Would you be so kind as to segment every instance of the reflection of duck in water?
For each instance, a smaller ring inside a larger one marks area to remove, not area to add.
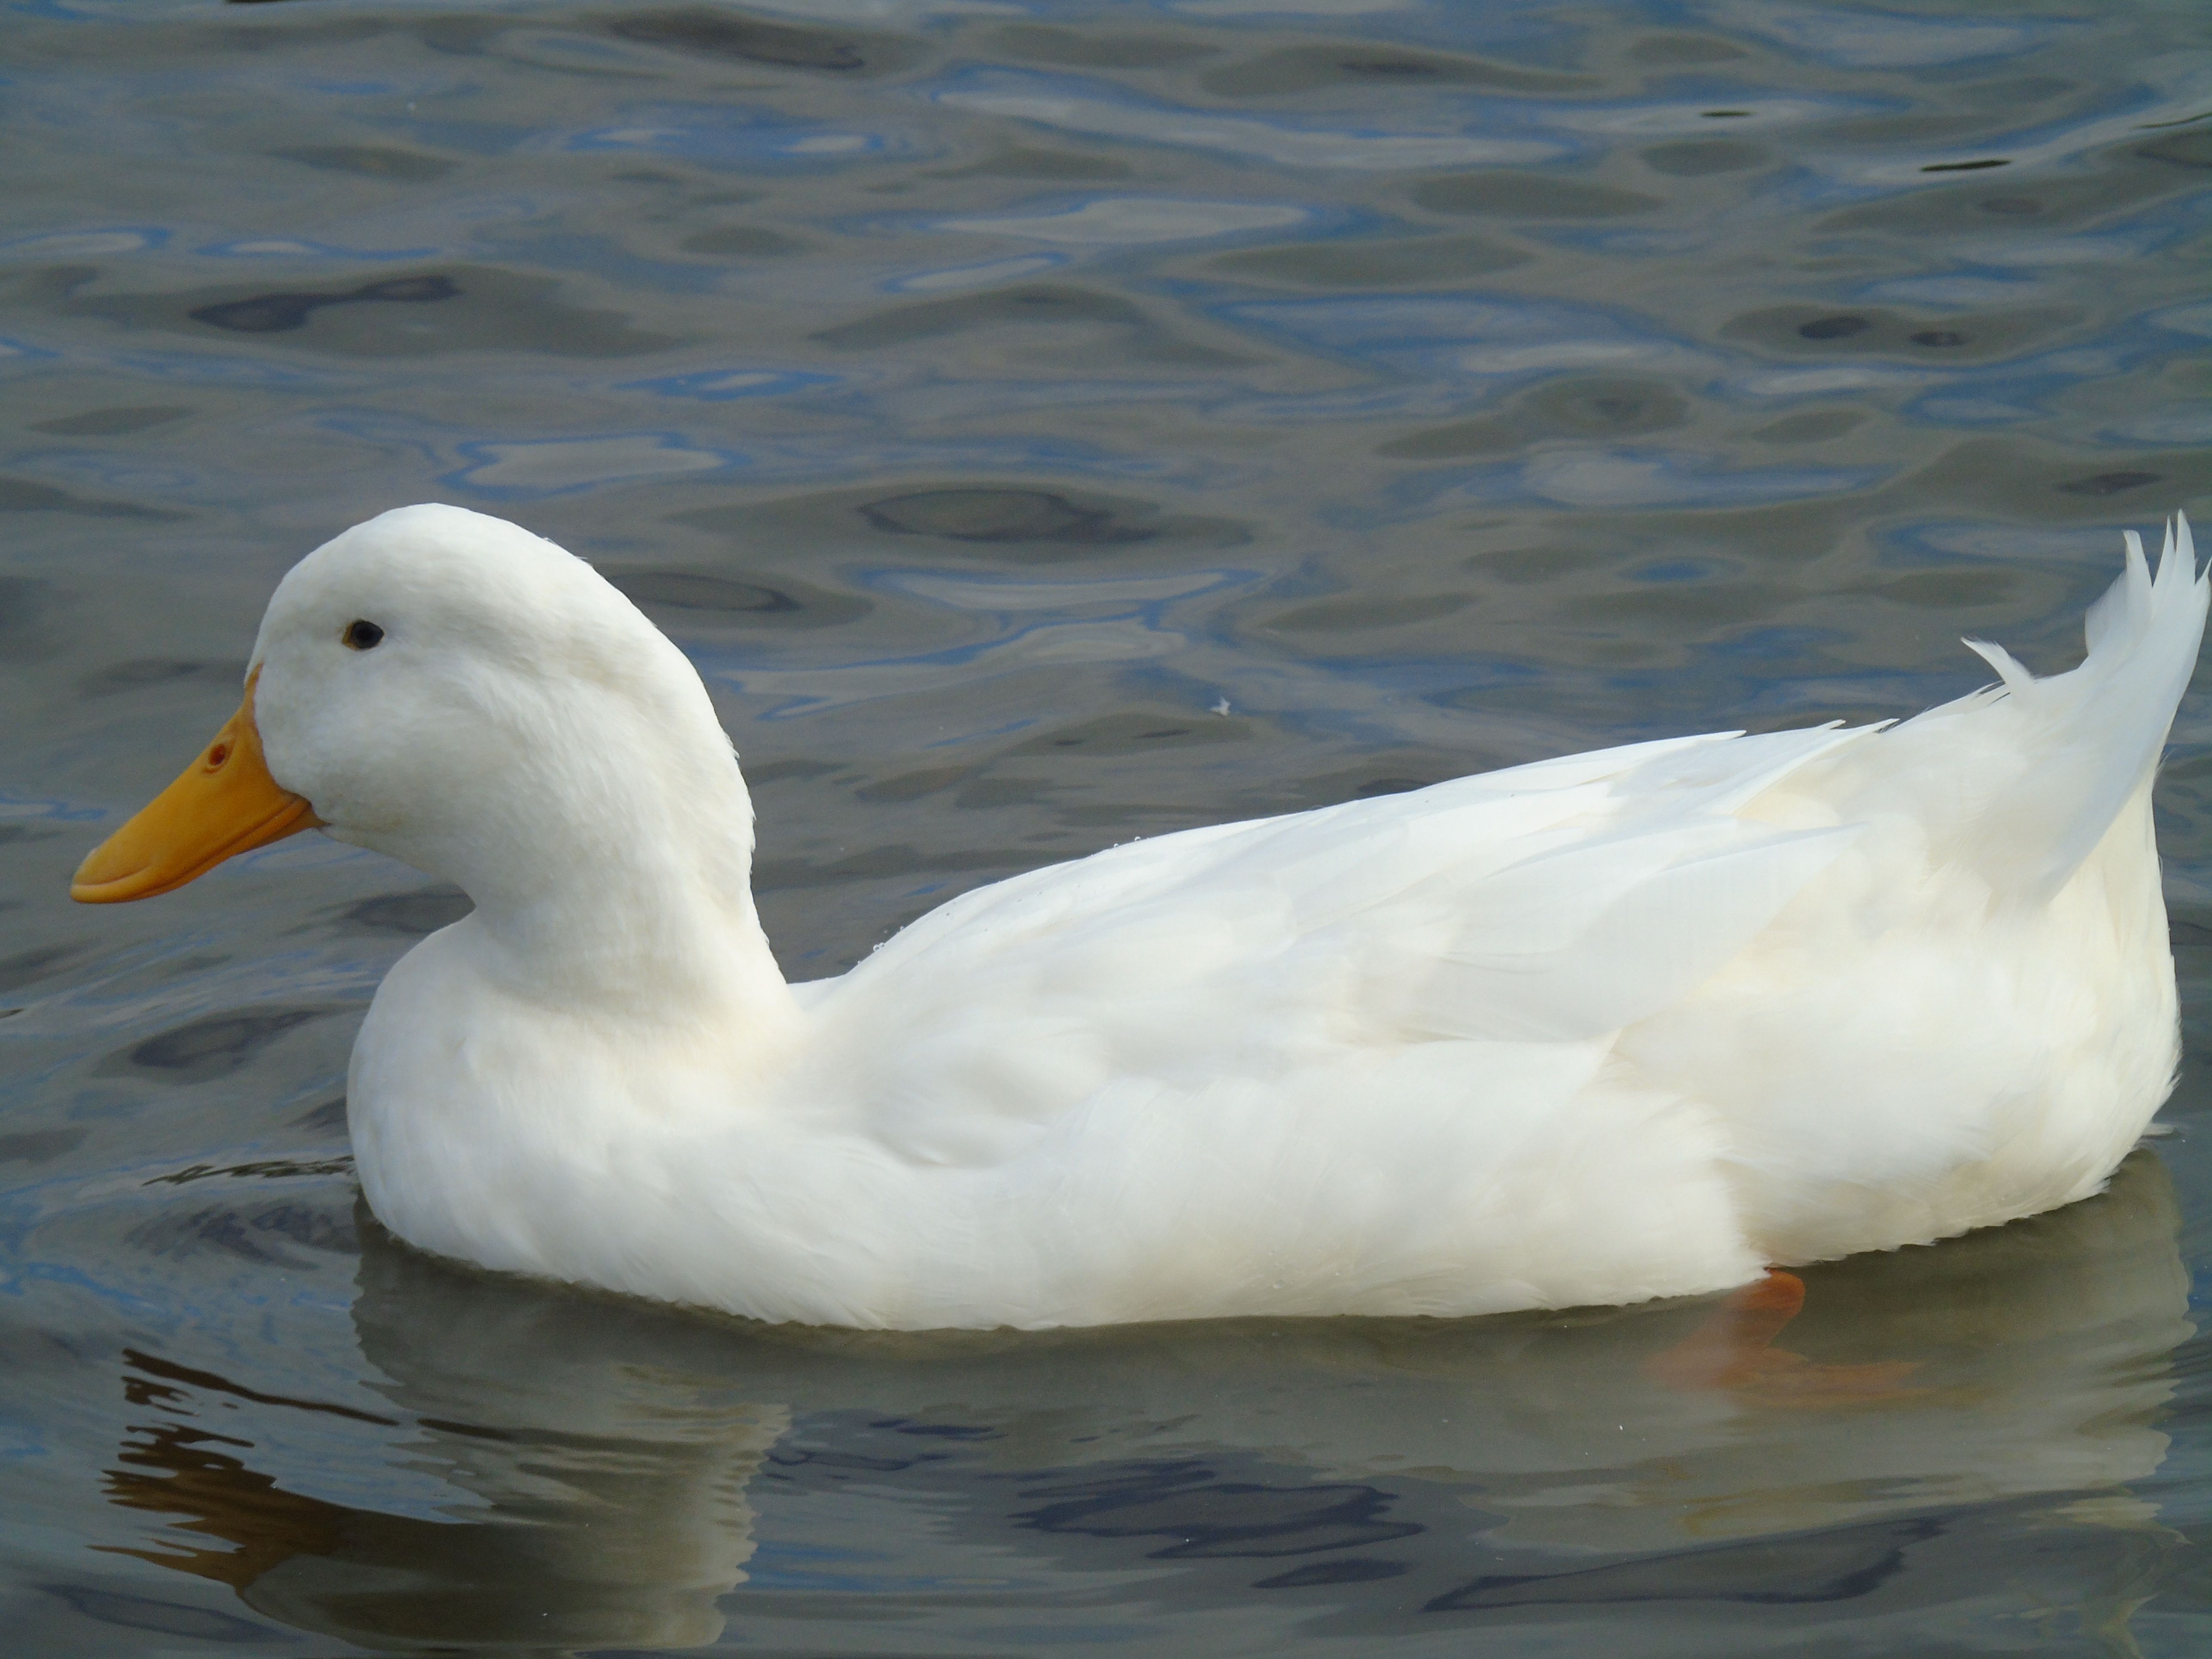
[[[1564,1516],[1554,1505],[1565,1461],[1510,1474],[1495,1465],[1482,1502],[1510,1516],[1504,1534],[1614,1549],[1664,1547],[1669,1541],[1756,1537],[1924,1510],[1971,1507],[2046,1492],[2110,1496],[2109,1518],[2142,1515],[2122,1486],[2154,1474],[2169,1444],[2155,1421],[2175,1387],[2166,1357],[2194,1333],[2171,1179],[2154,1156],[2141,1152],[2121,1167],[2106,1194],[2087,1204],[1901,1255],[1855,1258],[1809,1271],[1808,1310],[1775,1340],[1820,1370],[1886,1373],[1890,1392],[1857,1397],[1770,1389],[1757,1370],[1686,1389],[1662,1369],[1702,1332],[1639,1361],[1656,1388],[1625,1401],[1623,1482],[1614,1497]],[[1574,1389],[1584,1413],[1601,1420],[1611,1404],[1603,1388]]]
[[[732,1402],[709,1383],[660,1371],[611,1341],[576,1345],[564,1320],[541,1298],[488,1296],[465,1279],[428,1273],[387,1244],[365,1252],[354,1317],[366,1360],[389,1379],[390,1416],[244,1389],[215,1375],[134,1353],[134,1398],[180,1413],[231,1396],[270,1409],[330,1415],[392,1430],[384,1452],[392,1468],[441,1483],[447,1499],[415,1514],[384,1512],[289,1491],[251,1467],[252,1441],[207,1430],[204,1417],[141,1426],[107,1477],[111,1498],[128,1507],[191,1517],[175,1524],[198,1537],[127,1553],[229,1585],[254,1609],[289,1624],[370,1644],[680,1648],[711,1643],[723,1628],[716,1599],[740,1581],[754,1546],[745,1486],[787,1423],[781,1409]]]
[[[2172,1085],[2176,1001],[2149,810],[2154,763],[2197,653],[2208,595],[2182,525],[2154,580],[2132,538],[2124,576],[2089,614],[2087,662],[2045,681],[1984,647],[2005,682],[1892,728],[1709,735],[1601,751],[1290,817],[1163,836],[969,893],[911,926],[842,980],[785,984],[750,897],[750,800],[698,676],[677,649],[590,567],[509,524],[441,506],[393,511],[327,543],[288,574],[268,608],[240,711],[207,755],[82,865],[72,892],[100,902],[167,890],[244,848],[316,823],[460,884],[478,908],[415,947],[380,988],[355,1050],[348,1109],[364,1192],[384,1222],[422,1248],[487,1265],[782,1321],[886,1328],[1054,1326],[1245,1315],[1466,1314],[1691,1295],[1754,1281],[1765,1267],[1920,1243],[2060,1206],[2098,1191]]]
[[[2131,1519],[2124,1484],[2154,1472],[2166,1444],[2154,1419],[2172,1389],[2166,1356],[2190,1331],[2172,1198],[2162,1165],[2140,1155],[2100,1199],[1950,1244],[1815,1269],[1815,1306],[1784,1339],[1820,1364],[1911,1363],[1910,1387],[1850,1404],[1768,1405],[1756,1389],[1679,1388],[1652,1372],[1717,1314],[1711,1304],[1474,1322],[1231,1322],[1027,1336],[862,1334],[735,1326],[452,1271],[368,1232],[355,1320],[389,1410],[347,1425],[349,1457],[380,1426],[369,1467],[343,1467],[326,1489],[371,1492],[435,1474],[447,1501],[392,1514],[291,1492],[253,1468],[251,1443],[181,1413],[237,1386],[161,1360],[139,1360],[139,1401],[170,1414],[128,1443],[108,1482],[117,1504],[185,1519],[132,1554],[229,1584],[265,1614],[365,1643],[678,1645],[713,1639],[717,1595],[741,1580],[755,1525],[743,1493],[786,1417],[732,1398],[790,1401],[803,1427],[777,1460],[784,1493],[825,1468],[869,1470],[865,1488],[838,1486],[842,1535],[869,1543],[890,1580],[994,1582],[1152,1559],[1200,1577],[1192,1595],[1393,1577],[1450,1607],[1709,1597],[1831,1600],[1873,1570],[1899,1571],[1898,1540],[1934,1537],[1925,1516],[2065,1492],[2077,1518]],[[329,1413],[333,1407],[250,1393],[266,1411]],[[750,1612],[772,1617],[781,1591],[746,1589]],[[926,1537],[927,1572],[894,1553]],[[1787,1574],[1763,1544],[1790,1538]],[[1664,1564],[1697,1552],[1690,1576]]]

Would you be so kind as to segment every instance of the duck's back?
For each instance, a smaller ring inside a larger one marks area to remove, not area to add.
[[[816,1000],[814,1059],[792,1081],[806,1103],[843,1102],[899,1232],[896,1249],[849,1233],[843,1247],[881,1264],[884,1304],[942,1303],[890,1322],[972,1322],[963,1309],[996,1302],[996,1322],[1057,1323],[1235,1313],[1454,1313],[1688,1293],[1742,1281],[1762,1264],[1737,1224],[1717,1121],[1705,1103],[1639,1079],[1613,1054],[1620,1030],[1676,1004],[1758,935],[1855,837],[1850,828],[1776,828],[1734,811],[1776,779],[1867,736],[1833,729],[1745,738],[1724,734],[1613,750],[1299,815],[1139,842],[969,894],[912,927]]]
[[[1853,827],[1778,828],[1734,810],[1790,772],[1871,734],[1829,728],[1746,738],[1732,732],[1624,747],[1303,813],[1139,841],[974,891],[915,922],[823,994],[822,1016],[874,1035],[836,1056],[871,1082],[849,1091],[889,1135],[979,1115],[1036,1127],[1051,1122],[1108,1079],[1146,1077],[1181,1087],[1292,1077],[1321,1055],[1455,1041],[1549,1044],[1603,1037],[1674,1002],[1751,941],[1802,885],[1850,844]]]
[[[887,1322],[1066,1322],[1243,1312],[1462,1312],[1686,1293],[1744,1281],[1766,1265],[1935,1237],[2081,1197],[2100,1184],[2165,1094],[2173,1059],[2173,992],[2147,809],[2150,773],[2203,624],[2203,588],[2171,566],[2154,589],[2139,559],[2092,621],[2093,659],[2072,676],[1979,694],[1896,729],[1713,735],[1603,751],[1299,815],[1142,841],[970,893],[915,924],[813,1001],[819,1044],[793,1086],[845,1113],[895,1218],[912,1283],[888,1265],[882,1297],[938,1303]]]

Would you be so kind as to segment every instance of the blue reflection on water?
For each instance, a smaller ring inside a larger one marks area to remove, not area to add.
[[[1404,100],[1400,106],[1430,118],[1428,124],[1396,128],[1330,125],[1311,118],[1223,113],[1148,98],[1104,81],[1015,70],[975,69],[947,76],[927,94],[942,105],[985,116],[1022,121],[1095,137],[1220,151],[1289,167],[1395,171],[1413,169],[1529,165],[1572,155],[1574,144],[1534,133],[1531,118],[1515,103],[1502,100]],[[1451,129],[1475,119],[1492,122],[1507,130],[1493,137]]]
[[[159,351],[134,349],[108,352],[85,350],[68,354],[82,357],[91,365],[159,380],[231,387],[295,390],[337,386],[357,377],[314,366],[264,356],[252,356],[221,354],[213,349]]]
[[[0,259],[41,260],[109,257],[159,248],[167,243],[171,234],[165,226],[76,227],[21,236],[0,241]]]
[[[578,131],[558,140],[561,147],[573,151],[632,150],[684,158],[720,167],[768,162],[834,165],[884,155],[898,148],[898,141],[887,133],[839,129],[793,120],[775,111],[717,105],[647,105],[623,111],[620,123]]]
[[[842,383],[846,377],[816,372],[733,368],[617,383],[615,389],[653,392],[661,396],[715,402],[779,396]]]
[[[884,279],[879,286],[886,293],[933,293],[977,288],[1017,280],[1069,264],[1068,256],[1057,253],[1041,253],[909,273]]]
[[[1909,69],[1960,64],[1989,57],[2017,55],[2088,26],[2081,21],[2021,19],[1998,21],[1947,17],[1928,18],[1892,9],[1873,14],[1861,10],[1786,4],[1747,3],[1745,0],[1720,0],[1699,9],[1732,31],[1763,37],[1832,64],[1851,68]]]
[[[1559,368],[1683,368],[1713,360],[1629,313],[1509,295],[1443,295],[1219,302],[1210,309],[1225,321],[1266,331],[1402,374],[1502,380]]]
[[[467,465],[441,476],[439,482],[494,500],[526,500],[567,495],[622,481],[744,466],[745,458],[736,453],[696,445],[679,431],[648,431],[499,441],[475,440],[461,441],[454,448]]]

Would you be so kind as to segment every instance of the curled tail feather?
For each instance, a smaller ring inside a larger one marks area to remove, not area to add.
[[[2005,763],[1977,811],[1967,855],[2019,897],[2047,897],[2067,882],[2139,790],[2148,786],[2198,654],[2212,588],[2197,571],[2192,537],[2185,517],[2169,522],[2157,574],[2152,576],[2139,536],[2126,532],[2126,568],[2085,617],[2087,659],[2071,672],[2037,679],[2003,648],[1981,641],[1965,641],[1996,671],[2002,684],[1934,710],[1898,729],[1897,740],[1944,728],[1952,741],[1986,744]]]

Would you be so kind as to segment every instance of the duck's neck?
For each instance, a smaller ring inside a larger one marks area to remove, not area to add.
[[[464,822],[423,825],[425,834],[356,837],[459,884],[477,904],[470,932],[482,969],[509,994],[580,1017],[709,1024],[738,1036],[788,1030],[796,1007],[763,933],[750,895],[751,812],[749,797],[719,728],[709,741],[674,742],[645,732],[518,759]]]
[[[508,990],[550,1005],[636,1018],[779,1023],[792,1000],[764,936],[749,890],[746,848],[718,849],[686,844],[693,838],[641,834],[629,824],[614,835],[562,836],[560,847],[538,846],[536,870],[561,869],[567,878],[550,882],[495,871],[461,882],[477,904],[477,920],[493,968]]]

